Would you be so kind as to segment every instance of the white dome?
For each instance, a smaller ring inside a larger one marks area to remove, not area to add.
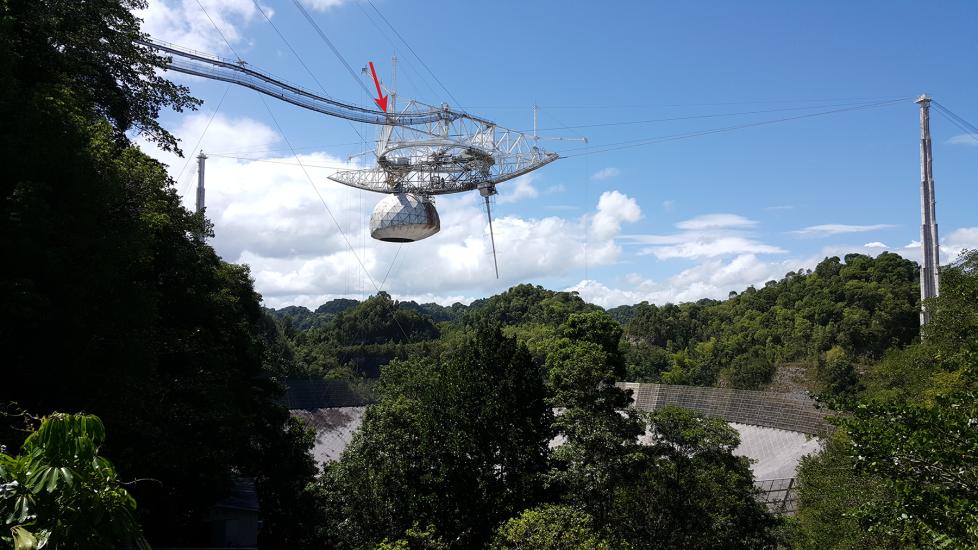
[[[389,195],[379,202],[373,210],[370,221],[371,236],[375,239],[388,242],[411,242],[421,240],[436,234],[440,229],[440,222],[438,214],[430,199],[409,193],[398,193]]]

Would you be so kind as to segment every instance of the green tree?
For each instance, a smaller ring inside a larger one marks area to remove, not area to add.
[[[876,506],[892,501],[892,494],[883,486],[881,478],[855,471],[855,462],[850,452],[851,442],[843,430],[838,430],[827,439],[824,449],[820,452],[802,458],[798,470],[798,508],[792,545],[797,548],[815,550],[838,550],[858,548],[899,548],[899,541],[884,533],[867,531],[860,523],[855,512],[861,506],[869,504]]]
[[[434,339],[438,336],[437,328],[429,319],[412,310],[399,307],[399,303],[395,301],[385,292],[380,292],[365,301],[338,314],[332,324],[332,330],[339,345],[381,344],[391,342],[409,342]]]
[[[931,320],[924,328],[924,339],[934,350],[939,359],[953,368],[958,368],[969,361],[969,356],[978,352],[978,273],[978,250],[963,251],[956,261],[941,270],[941,296],[928,306],[933,313]]]
[[[18,112],[17,105],[25,101],[42,100],[44,94],[67,95],[81,106],[89,117],[110,121],[116,142],[128,145],[126,133],[135,130],[168,150],[177,150],[177,140],[158,123],[157,117],[162,108],[170,108],[179,111],[197,106],[200,102],[190,97],[186,87],[173,84],[159,74],[167,59],[140,42],[148,37],[140,31],[139,21],[133,12],[147,6],[144,0],[98,0],[90,2],[76,2],[69,0],[10,0],[0,5],[0,59],[10,78],[4,78],[6,97],[21,99],[7,104],[3,117],[10,133],[28,132],[19,124],[30,123],[30,112]],[[4,198],[12,190],[4,187]]]
[[[898,538],[902,544],[929,546],[945,544],[963,548],[978,547],[978,437],[975,432],[978,415],[978,392],[966,391],[936,397],[933,403],[898,405],[863,403],[851,410],[852,416],[844,419],[843,425],[852,439],[850,451],[857,471],[878,477],[895,498],[885,502],[864,502],[858,509],[858,518],[873,532],[889,538]]]
[[[131,144],[127,136],[140,133],[168,148],[177,144],[154,119],[161,108],[181,109],[195,105],[184,89],[157,76],[165,60],[137,42],[142,36],[131,10],[144,4],[131,0],[0,2],[0,158],[6,173],[0,184],[0,252],[8,266],[0,274],[0,304],[5,316],[0,342],[5,351],[0,402],[15,401],[32,411],[83,410],[100,416],[113,438],[104,445],[122,477],[158,480],[131,486],[148,540],[165,544],[194,544],[206,536],[201,522],[210,507],[228,493],[235,478],[302,474],[303,468],[275,469],[273,453],[303,442],[285,431],[288,414],[278,401],[281,389],[266,377],[262,313],[247,268],[224,263],[201,238],[211,231],[206,219],[183,208],[164,167]],[[24,435],[0,425],[0,443],[19,448]],[[259,487],[264,513],[274,515],[273,502],[290,504]],[[265,489],[289,485],[264,482]]]
[[[39,428],[28,436],[16,457],[0,453],[0,518],[7,533],[0,532],[0,539],[18,549],[50,548],[55,549],[112,549],[124,545],[148,549],[136,516],[136,502],[118,478],[114,467],[99,451],[105,439],[105,428],[98,418],[92,415],[55,413],[42,419]]]
[[[490,547],[493,550],[610,550],[615,547],[605,539],[595,527],[593,520],[588,514],[566,505],[545,505],[540,507],[526,510],[517,517],[509,519],[498,529]]]
[[[634,478],[618,486],[615,493],[608,524],[621,539],[633,548],[775,548],[777,520],[758,501],[748,460],[731,453],[739,443],[737,432],[721,420],[708,418],[689,410],[670,407],[645,415],[653,443],[642,448],[644,459]]]
[[[834,398],[851,395],[859,390],[859,382],[857,374],[851,360],[845,350],[837,345],[826,352],[817,365],[816,375],[817,389],[823,395]]]
[[[385,541],[377,546],[375,550],[448,550],[449,546],[439,538],[434,527],[430,526],[423,530],[417,527],[406,530],[404,537],[393,542]]]
[[[630,394],[614,385],[625,369],[618,345],[622,329],[604,313],[572,314],[559,331],[566,336],[561,344],[547,359],[552,396],[551,403],[561,411],[553,423],[566,441],[554,451],[555,470],[553,476],[556,485],[567,500],[591,514],[603,527],[615,488],[631,475],[631,468],[638,455],[637,438],[642,432],[642,426],[633,409],[628,408],[631,400]]]
[[[766,357],[761,349],[755,348],[746,353],[738,356],[731,362],[728,375],[731,386],[735,388],[757,390],[770,382],[775,372],[775,365]]]
[[[362,427],[338,463],[329,466],[320,485],[333,524],[329,529],[338,547],[361,547],[397,539],[416,524],[433,526],[441,537],[467,547],[476,547],[488,541],[497,524],[538,501],[542,493],[550,438],[552,413],[545,400],[544,376],[524,347],[503,336],[498,328],[482,327],[464,338],[461,345],[439,357],[392,362],[382,370],[379,402],[367,409]]]
[[[867,540],[880,547],[919,547],[974,548],[978,543],[978,438],[975,434],[978,363],[974,334],[978,310],[978,273],[974,253],[968,253],[943,271],[942,295],[928,304],[933,316],[925,329],[923,341],[888,353],[879,365],[874,366],[859,397],[834,401],[841,413],[836,422],[840,428],[823,453],[802,462],[799,520],[800,547],[850,547]],[[855,525],[867,535],[846,535]]]

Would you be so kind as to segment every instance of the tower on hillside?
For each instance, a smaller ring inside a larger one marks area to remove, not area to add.
[[[920,105],[921,148],[921,233],[922,263],[920,273],[921,308],[920,317],[921,327],[929,321],[930,313],[927,309],[926,300],[939,296],[939,250],[938,227],[936,217],[935,194],[932,167],[932,149],[929,124],[929,112],[931,99],[923,94],[914,102]]]
[[[196,209],[195,211],[199,213],[203,211],[205,207],[205,162],[208,157],[201,150],[198,156],[198,183],[196,191]]]

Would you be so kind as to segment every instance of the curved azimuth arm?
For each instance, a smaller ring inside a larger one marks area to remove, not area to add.
[[[172,56],[168,69],[186,74],[237,84],[301,107],[328,115],[358,122],[382,125],[412,125],[454,120],[465,115],[445,108],[441,109],[432,108],[407,115],[391,114],[341,102],[309,91],[248,67],[244,61],[235,62],[155,40],[140,41],[140,43]]]

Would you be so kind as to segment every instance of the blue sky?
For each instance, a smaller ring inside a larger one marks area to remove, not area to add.
[[[416,2],[372,1],[423,62],[413,55],[368,3],[355,0],[301,0],[355,71],[371,60],[389,84],[392,55],[398,55],[398,95],[436,104],[447,102],[511,128],[530,129],[532,104],[538,103],[544,136],[587,137],[590,143],[547,141],[544,145],[567,156],[520,181],[503,184],[497,206],[501,280],[493,279],[484,220],[475,194],[438,200],[444,231],[424,242],[401,246],[371,241],[365,232],[370,210],[381,196],[344,189],[326,180],[330,168],[306,169],[337,221],[333,223],[289,148],[294,146],[304,164],[337,167],[363,148],[358,132],[373,140],[376,129],[314,114],[222,83],[175,76],[206,102],[198,113],[165,113],[163,122],[179,136],[188,155],[199,142],[212,156],[208,163],[208,214],[215,223],[215,247],[229,261],[249,263],[268,305],[315,305],[336,296],[362,296],[382,287],[398,297],[449,302],[486,296],[522,281],[580,291],[585,298],[606,306],[647,300],[661,303],[720,296],[816,263],[826,255],[889,250],[917,259],[919,234],[918,111],[911,98],[925,92],[965,119],[978,125],[978,3],[969,0],[924,7],[918,2]],[[207,14],[240,56],[255,66],[315,90],[318,86],[250,0],[199,0],[180,0],[153,0],[144,15],[148,32],[163,40],[227,56],[232,55]],[[965,247],[978,247],[978,142],[935,112],[932,121],[938,208],[945,261]],[[261,5],[332,97],[356,103],[370,100],[289,0],[264,0]],[[906,100],[882,106],[616,150],[608,144],[697,132],[900,99]],[[192,201],[193,165],[154,150],[170,167],[181,191]]]

